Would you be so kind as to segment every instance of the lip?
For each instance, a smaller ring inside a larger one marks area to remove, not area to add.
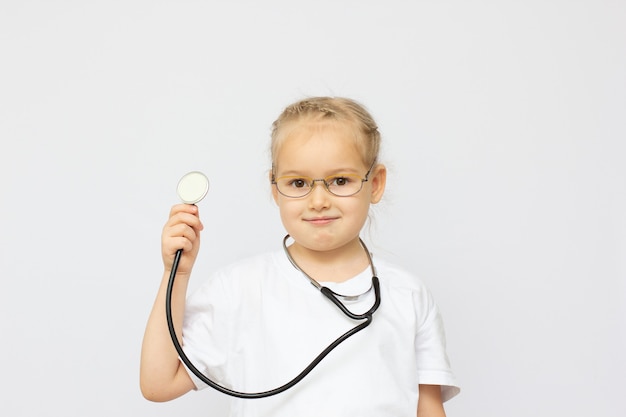
[[[309,218],[303,220],[309,224],[318,225],[326,225],[332,222],[338,218],[336,217],[317,217],[313,218]]]

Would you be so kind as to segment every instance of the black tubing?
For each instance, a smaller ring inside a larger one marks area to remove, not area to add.
[[[225,394],[235,397],[247,399],[254,399],[263,398],[275,395],[285,391],[298,383],[308,374],[334,349],[345,340],[367,327],[372,321],[372,314],[378,307],[380,302],[378,277],[373,277],[373,281],[376,294],[376,302],[372,308],[366,313],[362,315],[354,315],[347,310],[326,287],[322,287],[322,293],[332,301],[346,314],[351,318],[365,321],[343,334],[334,341],[326,348],[299,374],[289,382],[281,386],[271,390],[253,393],[246,393],[233,390],[225,387],[213,381],[206,376],[194,366],[184,352],[179,342],[175,331],[172,317],[171,306],[172,291],[180,259],[182,252],[182,248],[176,252],[168,283],[166,295],[166,315],[170,336],[181,360],[200,380],[216,390]]]

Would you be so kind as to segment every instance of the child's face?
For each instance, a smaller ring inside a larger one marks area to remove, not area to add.
[[[272,189],[273,197],[279,207],[282,222],[287,231],[295,241],[296,245],[315,251],[332,251],[344,249],[352,249],[352,245],[359,245],[358,238],[367,217],[370,204],[379,202],[384,190],[386,173],[384,166],[378,165],[373,168],[368,181],[363,183],[363,187],[357,194],[347,197],[336,196],[327,191],[322,182],[316,182],[314,188],[308,195],[298,198],[289,198],[279,193],[274,185]],[[348,124],[326,123],[320,128],[309,129],[307,125],[300,126],[283,141],[275,158],[275,177],[294,175],[317,179],[339,174],[355,174],[364,179],[369,167],[363,161],[354,138],[354,133]]]

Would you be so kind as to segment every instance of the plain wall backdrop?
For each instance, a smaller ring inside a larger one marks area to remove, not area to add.
[[[413,270],[430,286],[443,312],[452,364],[462,385],[462,393],[445,405],[449,416],[625,416],[622,388],[626,387],[626,145],[626,2],[614,0],[445,1],[110,1],[0,1],[0,182],[2,189],[0,249],[2,267],[0,373],[2,383],[1,416],[223,416],[224,398],[208,389],[161,405],[143,400],[138,387],[139,356],[144,327],[161,277],[160,232],[173,203],[177,181],[186,171],[202,170],[211,178],[211,192],[199,206],[206,229],[192,289],[217,267],[244,256],[279,247],[284,232],[267,183],[269,127],[286,104],[309,95],[349,96],[365,104],[377,120],[384,139],[383,160],[390,170],[386,198],[373,212],[374,222],[364,235],[373,251]]]

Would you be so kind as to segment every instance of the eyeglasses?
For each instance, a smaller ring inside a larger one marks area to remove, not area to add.
[[[272,173],[272,179],[271,183],[275,185],[280,194],[290,198],[300,198],[310,194],[317,182],[322,182],[328,192],[336,196],[343,197],[348,197],[356,194],[363,188],[363,183],[367,181],[372,168],[371,166],[363,178],[355,174],[337,174],[329,176],[325,178],[315,179],[303,176],[282,176],[274,179],[274,173]]]

